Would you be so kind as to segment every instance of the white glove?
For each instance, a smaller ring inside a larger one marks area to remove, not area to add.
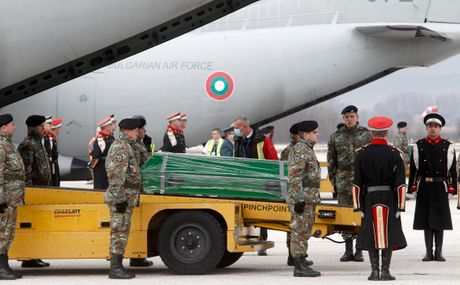
[[[400,217],[400,213],[398,210],[395,215],[396,218],[398,219]]]
[[[362,218],[364,218],[364,212],[361,211],[359,212]]]

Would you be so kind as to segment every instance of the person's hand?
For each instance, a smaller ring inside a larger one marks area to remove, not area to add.
[[[362,218],[364,218],[365,214],[364,216],[364,212],[360,211],[359,212]]]
[[[417,185],[414,185],[410,187],[408,193],[412,194],[413,193],[417,192]]]
[[[115,204],[116,210],[119,213],[125,213],[128,205],[127,201],[123,201],[125,202],[117,203]]]
[[[400,212],[398,210],[395,215],[395,216],[398,220],[400,216]]]
[[[306,202],[299,202],[294,205],[294,212],[298,214],[300,214],[304,213],[305,203]]]

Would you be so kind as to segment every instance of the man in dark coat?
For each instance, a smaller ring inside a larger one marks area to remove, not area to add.
[[[370,144],[358,150],[354,168],[353,202],[354,210],[362,213],[363,217],[359,234],[357,240],[357,248],[369,251],[372,273],[367,280],[395,280],[389,270],[393,250],[404,248],[407,244],[402,229],[400,215],[405,209],[406,186],[405,181],[405,165],[400,151],[395,147],[389,145],[386,139],[389,129],[393,123],[391,119],[386,117],[375,117],[370,119],[368,123],[373,139]],[[379,250],[382,250],[382,259],[381,274],[379,271]]]
[[[109,185],[105,164],[108,152],[111,146],[115,139],[113,134],[116,128],[116,121],[113,114],[97,124],[100,129],[93,143],[91,155],[92,157],[91,163],[91,167],[93,171],[94,185],[94,189],[107,189]]]
[[[182,153],[186,153],[186,148],[185,137],[183,131],[185,126],[186,118],[185,113],[178,112],[170,115],[167,119],[169,122],[169,126],[168,124],[163,140],[162,152]]]
[[[427,137],[419,140],[414,144],[410,164],[409,193],[417,192],[415,214],[413,228],[417,230],[424,230],[426,253],[422,261],[445,261],[442,252],[444,230],[452,230],[452,223],[448,197],[449,192],[454,195],[457,193],[457,184],[456,157],[454,145],[440,136],[440,132],[445,123],[445,119],[440,115],[436,113],[430,113],[424,117],[424,124],[426,125]],[[435,240],[435,251],[433,255],[433,236]]]

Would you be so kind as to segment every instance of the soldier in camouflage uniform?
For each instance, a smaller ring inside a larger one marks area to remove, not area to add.
[[[0,207],[0,280],[13,280],[23,277],[11,269],[8,263],[8,251],[15,235],[16,219],[17,216],[16,207],[24,204],[25,170],[24,165],[20,155],[16,150],[12,142],[12,137],[15,131],[16,127],[13,121],[13,117],[9,114],[0,115]]]
[[[142,179],[138,161],[137,161],[132,145],[137,144],[139,123],[137,119],[123,119],[119,124],[121,134],[120,139],[116,139],[110,147],[105,165],[107,172],[109,182],[109,186],[105,194],[105,203],[109,205],[111,230],[110,235],[110,246],[109,251],[111,256],[110,265],[109,278],[114,279],[130,279],[135,277],[135,274],[127,271],[122,264],[123,257],[128,239],[133,208],[139,206],[139,198],[142,187]]]
[[[28,133],[27,135],[18,147],[18,151],[22,158],[24,163],[26,176],[26,185],[30,186],[34,185],[39,186],[49,186],[51,181],[51,168],[48,155],[43,144],[44,134],[44,125],[46,118],[40,115],[32,115],[27,118],[26,123],[28,129]],[[22,262],[22,267],[48,267],[50,264],[39,259],[34,259],[32,260],[26,260]]]
[[[409,149],[407,137],[406,135],[407,131],[407,123],[403,121],[400,122],[397,123],[398,133],[394,140],[393,145],[399,149],[403,154],[403,159],[406,165],[407,164],[409,163]]]
[[[298,129],[298,123],[296,123],[291,126],[289,130],[290,134],[290,144],[281,152],[280,159],[282,161],[287,161],[289,157],[289,155],[292,151],[300,139],[300,137]],[[292,255],[290,251],[290,233],[287,233],[286,245],[287,245],[289,255],[288,256],[287,265],[290,266],[294,266]]]
[[[291,214],[291,238],[290,251],[293,257],[294,269],[294,277],[313,277],[320,276],[320,272],[315,271],[309,267],[314,263],[306,259],[308,245],[308,241],[311,235],[312,227],[315,217],[315,206],[321,202],[319,192],[321,175],[319,163],[313,150],[313,146],[317,142],[318,136],[318,123],[315,121],[304,121],[297,124],[301,139],[294,147],[289,156],[288,163],[288,174],[289,188],[286,200],[288,204]]]
[[[131,146],[135,155],[136,159],[138,162],[140,169],[147,162],[150,157],[150,153],[147,149],[145,144],[144,144],[143,140],[145,136],[146,132],[145,125],[146,127],[146,121],[144,117],[139,115],[133,117],[133,119],[137,119],[139,123],[138,135],[138,139]],[[148,267],[153,265],[153,262],[148,260],[144,258],[131,258],[129,264],[130,266],[135,267]],[[142,188],[140,192],[143,192],[143,183],[141,183]]]
[[[371,142],[372,137],[368,129],[359,125],[358,107],[351,105],[343,109],[341,113],[344,119],[345,127],[340,128],[336,132],[332,134],[328,143],[328,150],[327,157],[329,178],[331,182],[335,187],[337,191],[338,203],[340,205],[353,206],[352,191],[354,175],[354,169],[355,151]],[[342,235],[345,240],[346,250],[344,254],[340,259],[341,262],[350,261],[355,261],[360,262],[364,261],[362,254],[362,250],[357,249],[353,256],[353,242],[352,235],[346,234]]]

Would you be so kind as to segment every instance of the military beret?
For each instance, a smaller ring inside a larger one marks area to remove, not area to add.
[[[377,117],[373,117],[368,120],[368,126],[371,131],[385,131],[389,129],[393,124],[393,122],[390,118],[382,116],[375,116]]]
[[[13,118],[11,114],[2,114],[4,115],[0,115],[0,127],[5,125],[13,121]]]
[[[39,126],[45,122],[46,121],[46,117],[41,115],[30,115],[26,120],[26,125],[29,127],[35,127]]]
[[[136,119],[139,121],[139,128],[141,128],[145,126],[146,124],[146,120],[144,116],[140,115],[136,115],[131,118]]]
[[[122,120],[121,120],[118,125],[120,129],[131,130],[133,130],[139,128],[139,124],[140,124],[138,119],[131,118],[127,118]]]
[[[298,124],[300,123],[296,123],[294,124],[290,127],[289,132],[294,135],[298,135],[299,133]]]
[[[350,105],[346,107],[342,110],[341,114],[343,115],[347,113],[356,113],[358,112],[358,108],[357,107],[353,105]]]
[[[403,128],[407,126],[407,122],[403,121],[401,121],[397,123],[397,128]]]
[[[311,120],[307,120],[309,121],[303,121],[298,123],[298,128],[299,132],[310,132],[315,130],[318,128],[318,124],[317,121]]]
[[[262,127],[261,131],[263,134],[267,134],[274,130],[274,126],[267,126],[263,128]]]
[[[427,114],[424,118],[424,124],[427,125],[431,123],[437,124],[441,126],[442,128],[445,124],[445,120],[442,116],[437,113],[429,113],[431,114]]]
[[[345,123],[341,123],[337,124],[336,129],[337,127],[337,130],[342,128],[346,126]]]

